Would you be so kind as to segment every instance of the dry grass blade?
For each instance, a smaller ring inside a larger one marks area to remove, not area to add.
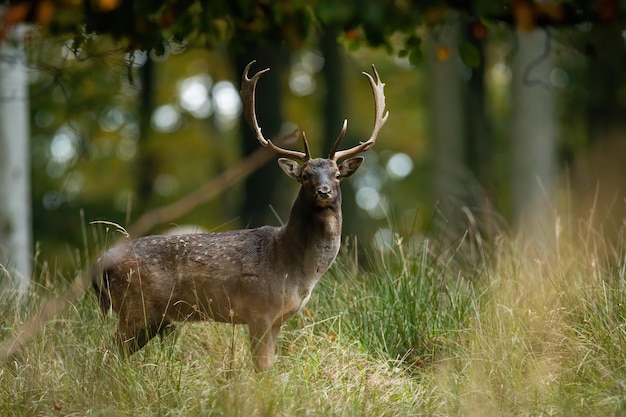
[[[61,313],[67,308],[79,297],[85,292],[90,285],[89,278],[86,274],[82,273],[74,280],[71,286],[67,289],[59,296],[53,299],[46,300],[40,310],[34,316],[29,319],[18,329],[13,336],[5,340],[0,343],[0,363],[3,363],[11,358],[24,347],[25,344],[33,338],[44,324],[48,322]]]

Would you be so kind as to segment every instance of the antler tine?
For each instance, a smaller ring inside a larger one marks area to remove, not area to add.
[[[305,148],[305,153],[304,153],[306,158],[305,160],[311,159],[310,158],[310,151],[308,142],[304,131],[302,131],[301,134],[303,140],[304,150]]]
[[[336,161],[368,150],[375,144],[378,133],[387,120],[390,112],[385,112],[385,101],[384,88],[385,84],[381,82],[379,75],[374,65],[372,65],[374,76],[373,78],[368,72],[362,72],[368,79],[370,83],[374,97],[375,105],[375,118],[373,131],[369,139],[352,148],[333,153],[331,160],[332,159]],[[339,146],[337,142],[335,146]]]
[[[242,77],[240,95],[242,100],[243,112],[245,118],[251,127],[255,134],[257,139],[262,146],[269,148],[281,156],[302,161],[306,161],[311,158],[305,136],[303,139],[305,146],[305,153],[284,149],[276,145],[270,140],[265,138],[262,133],[257,120],[255,106],[255,100],[256,86],[259,79],[262,75],[270,70],[269,68],[256,72],[250,79],[249,74],[249,70],[256,60],[252,60],[245,68]]]
[[[344,119],[344,120],[341,131],[336,140],[329,154],[328,159],[332,159],[336,160],[335,158],[335,154],[339,147],[340,143],[344,137],[347,129],[347,119]]]

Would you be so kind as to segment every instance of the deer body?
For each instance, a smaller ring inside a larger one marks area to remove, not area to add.
[[[283,150],[266,141],[280,153],[289,158],[279,158],[279,164],[285,173],[300,183],[300,190],[293,204],[288,222],[282,227],[263,226],[259,228],[217,233],[206,233],[170,236],[147,236],[109,249],[98,258],[93,266],[92,281],[102,310],[106,312],[110,308],[120,316],[116,337],[122,353],[131,354],[142,347],[153,337],[167,330],[177,321],[205,320],[248,325],[254,364],[259,371],[269,369],[274,361],[277,335],[284,321],[302,308],[308,300],[314,287],[336,258],[340,246],[342,222],[340,181],[354,173],[364,161],[362,157],[349,158],[338,165],[334,157],[310,159],[305,139],[306,154]],[[253,108],[254,87],[262,71],[249,80],[246,75],[251,63],[244,74],[242,93],[244,112]],[[247,116],[250,124],[261,134],[253,111]],[[302,166],[291,159],[302,160]],[[266,147],[261,135],[258,140]],[[345,131],[345,125],[335,148]],[[243,91],[246,84],[251,91]]]

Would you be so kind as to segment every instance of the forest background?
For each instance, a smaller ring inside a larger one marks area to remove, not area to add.
[[[575,216],[585,215],[598,197],[603,213],[618,217],[625,207],[618,194],[624,102],[624,40],[619,1],[589,2],[377,2],[358,3],[241,1],[231,2],[15,2],[6,6],[3,32],[6,37],[21,22],[33,21],[23,53],[30,108],[25,138],[7,130],[2,142],[5,148],[25,147],[24,157],[6,158],[25,171],[21,181],[7,180],[3,193],[24,198],[3,198],[3,266],[15,261],[28,277],[34,253],[38,262],[76,266],[72,248],[85,246],[85,224],[104,219],[127,228],[141,218],[139,234],[162,232],[177,225],[194,225],[213,231],[285,222],[295,190],[271,163],[236,180],[223,193],[200,206],[197,198],[179,202],[178,210],[165,217],[140,218],[146,212],[175,202],[236,164],[259,147],[241,115],[237,91],[243,65],[256,58],[256,69],[273,68],[258,87],[259,118],[266,134],[275,138],[295,126],[308,133],[317,156],[327,152],[345,117],[350,121],[346,145],[364,139],[372,122],[371,92],[360,72],[376,63],[386,85],[388,107],[393,117],[360,175],[344,186],[345,235],[358,236],[364,247],[389,245],[395,234],[417,239],[430,232],[455,240],[473,223],[488,240],[517,227],[524,217],[548,230],[559,205],[567,204]],[[23,106],[24,100],[8,90],[3,98],[6,130],[16,126],[11,101]],[[5,72],[14,68],[6,54]],[[16,186],[28,192],[11,193]]]
[[[247,0],[42,0],[3,2],[0,24],[0,281],[4,308],[0,313],[0,415],[602,415],[626,416],[626,264],[624,230],[626,2],[619,0],[567,1]],[[223,326],[184,325],[178,338],[155,343],[128,361],[120,360],[111,345],[112,318],[99,319],[93,297],[85,296],[79,278],[99,251],[128,236],[186,230],[219,231],[285,222],[297,188],[260,147],[242,117],[238,91],[243,66],[255,58],[254,70],[272,68],[258,84],[258,118],[266,136],[279,137],[297,127],[305,132],[317,157],[325,154],[348,118],[347,147],[368,137],[373,123],[373,99],[363,72],[375,65],[384,83],[390,117],[357,175],[344,182],[344,248],[304,312],[288,322],[281,338],[276,369],[260,376],[250,370],[242,330]]]

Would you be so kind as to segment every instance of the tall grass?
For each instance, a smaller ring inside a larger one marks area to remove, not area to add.
[[[340,318],[345,332],[352,339],[359,341],[365,349],[375,355],[381,355],[404,368],[419,368],[441,358],[445,350],[459,343],[468,327],[470,317],[475,313],[480,297],[474,290],[478,272],[473,266],[462,269],[453,254],[442,258],[429,240],[405,245],[402,239],[397,237],[393,245],[372,254],[369,260],[370,267],[368,271],[348,271],[340,262],[320,285],[321,290],[325,296],[318,298],[320,304],[311,309],[332,313]]]
[[[32,341],[0,367],[0,416],[66,415],[117,416],[177,415],[196,416],[389,416],[432,415],[447,416],[626,415],[626,263],[624,242],[609,244],[598,236],[561,236],[554,251],[539,254],[513,241],[500,243],[486,264],[477,266],[466,261],[462,251],[444,251],[427,240],[407,243],[399,239],[385,251],[371,252],[368,268],[356,268],[352,254],[344,252],[319,284],[307,309],[290,320],[281,334],[276,366],[269,372],[258,374],[252,370],[245,328],[210,323],[184,324],[173,337],[155,341],[126,361],[118,357],[112,341],[116,318],[101,319],[93,296],[85,294],[60,315],[43,326]],[[22,307],[0,309],[0,333],[5,339],[18,332],[43,299],[51,296],[48,290],[37,288]]]
[[[528,250],[513,242],[499,251],[488,277],[483,282],[487,287],[477,316],[472,317],[467,342],[445,361],[437,382],[456,394],[450,401],[454,413],[461,415],[499,416],[504,415],[610,415],[619,411],[622,400],[621,387],[625,376],[624,299],[624,277],[625,259],[621,244],[608,248],[604,243],[587,245],[577,235],[575,239],[570,236],[560,238],[554,251],[538,252],[532,246]],[[615,255],[611,260],[607,250]]]

